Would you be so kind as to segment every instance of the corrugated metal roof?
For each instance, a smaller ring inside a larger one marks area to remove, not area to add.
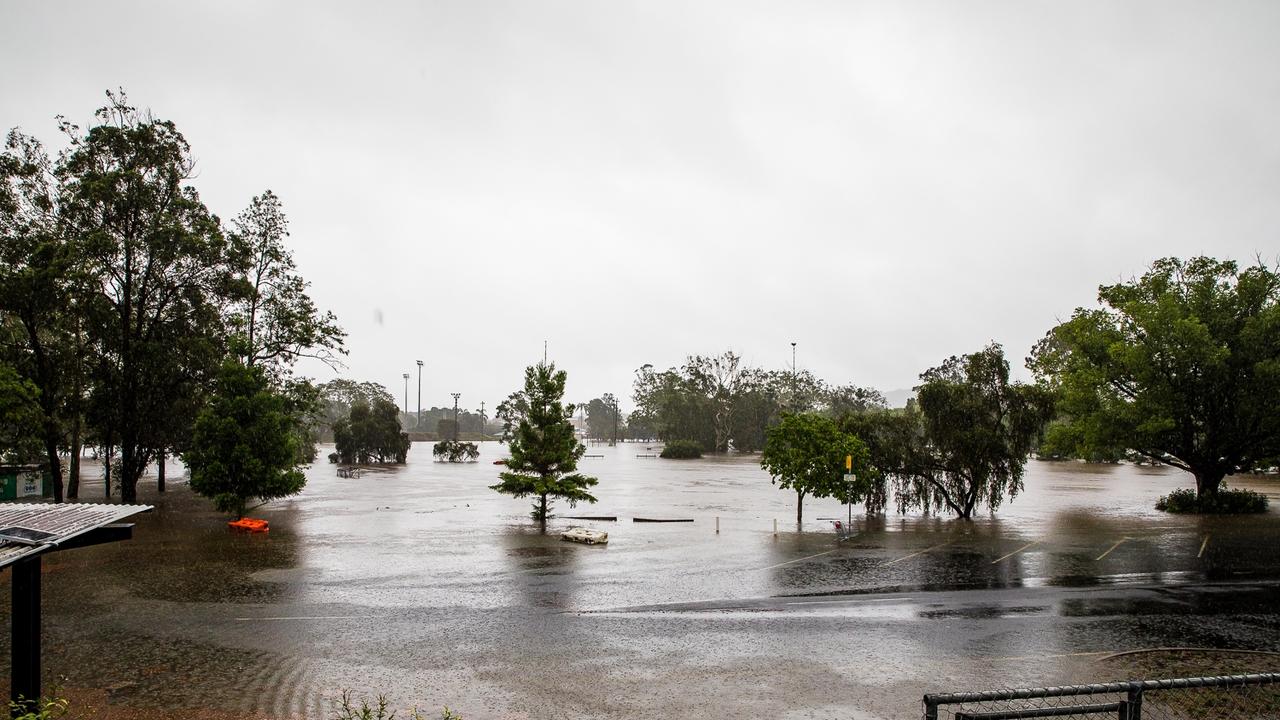
[[[70,539],[100,527],[114,523],[133,515],[151,510],[151,506],[139,505],[92,504],[0,504],[0,530],[11,528],[23,528],[51,535],[36,545],[0,541],[0,567],[6,566],[24,557],[46,551]]]

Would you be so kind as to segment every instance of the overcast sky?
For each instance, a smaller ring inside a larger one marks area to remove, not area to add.
[[[795,2],[510,2],[298,3],[232,2],[39,2],[0,3],[0,120],[56,145],[55,114],[87,125],[106,88],[125,87],[132,102],[177,123],[199,158],[197,187],[212,210],[228,221],[267,187],[281,196],[292,225],[291,247],[319,305],[335,311],[350,335],[347,377],[382,382],[402,399],[402,376],[423,359],[422,405],[495,403],[517,387],[548,339],[552,359],[569,372],[570,401],[614,391],[629,404],[633,372],[639,365],[676,366],[686,354],[736,350],[755,366],[789,367],[794,341],[799,365],[832,382],[901,389],[946,357],[1000,341],[1017,368],[1035,340],[1078,305],[1093,303],[1098,284],[1131,277],[1158,256],[1208,254],[1248,261],[1280,251],[1280,10],[1278,2]]]

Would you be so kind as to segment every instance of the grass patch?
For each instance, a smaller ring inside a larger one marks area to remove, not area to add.
[[[1165,512],[1183,514],[1253,514],[1266,512],[1268,504],[1268,497],[1254,491],[1240,489],[1230,490],[1223,487],[1218,492],[1200,497],[1194,489],[1185,488],[1175,490],[1157,501],[1154,508]]]
[[[702,457],[702,449],[700,444],[696,441],[684,440],[674,440],[666,443],[659,457],[666,459],[694,459]]]

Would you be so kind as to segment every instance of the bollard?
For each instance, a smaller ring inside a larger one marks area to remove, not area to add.
[[[776,517],[773,521],[773,533],[775,537],[777,534],[777,520]]]
[[[715,533],[719,535],[719,518],[717,515],[715,518]]]

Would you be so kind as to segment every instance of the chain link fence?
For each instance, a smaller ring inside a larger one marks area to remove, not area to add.
[[[924,697],[924,720],[1015,720],[1041,718],[1059,718],[1139,720],[1256,720],[1280,718],[1280,673],[1253,674],[1120,682],[1101,684],[1003,690],[985,692],[930,694]]]

